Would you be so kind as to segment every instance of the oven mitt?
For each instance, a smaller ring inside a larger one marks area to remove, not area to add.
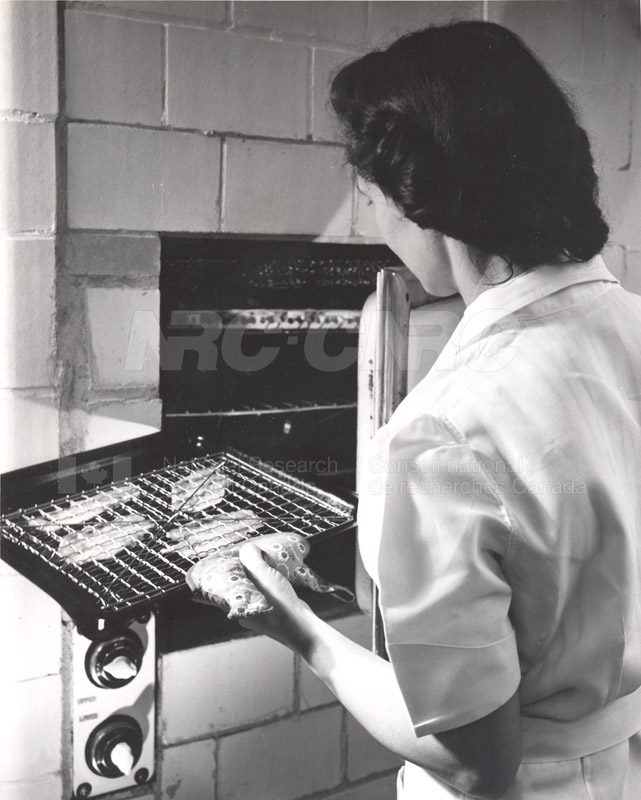
[[[239,546],[234,545],[209,556],[196,564],[187,572],[186,580],[196,599],[216,605],[228,611],[228,619],[235,619],[262,613],[271,609],[264,596],[248,578],[238,558]],[[264,552],[266,562],[281,573],[295,586],[303,586],[320,593],[333,593],[339,599],[349,603],[355,599],[353,593],[345,587],[330,583],[319,576],[303,562],[310,549],[308,541],[300,535],[291,533],[274,533],[255,537],[250,540]]]

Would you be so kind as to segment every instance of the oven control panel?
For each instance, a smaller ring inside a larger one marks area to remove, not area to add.
[[[72,629],[72,673],[71,714],[73,742],[73,797],[77,799],[94,797],[144,784],[152,779],[154,768],[155,736],[155,619],[153,615],[146,615],[104,641],[93,641],[81,635],[76,628]]]

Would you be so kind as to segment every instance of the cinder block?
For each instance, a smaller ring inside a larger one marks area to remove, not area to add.
[[[631,2],[611,2],[606,1],[577,3],[582,9],[581,40],[573,46],[582,54],[582,76],[585,81],[592,82],[616,83],[621,80],[630,80],[638,84],[639,68],[639,28],[640,24],[638,4]],[[566,29],[566,33],[571,37],[574,32]]]
[[[301,144],[233,140],[228,143],[226,196],[223,218],[223,229],[228,232],[310,234],[333,236],[348,236],[351,223],[351,171],[344,166],[342,148]]]
[[[508,0],[494,0],[487,4],[489,20],[503,25],[520,36],[541,60],[556,78],[569,79],[579,79],[582,74],[583,44],[582,39],[583,7],[590,4],[569,2],[541,3],[536,0],[523,0],[519,3]]]
[[[600,194],[604,211],[611,228],[610,241],[633,250],[641,250],[641,226],[638,222],[641,218],[641,169],[616,170],[608,169],[602,172]]]
[[[412,2],[389,0],[378,2],[372,3],[371,12],[370,35],[371,42],[377,46],[389,43],[402,34],[432,25],[444,24],[454,20],[467,19],[482,19],[483,2],[443,0],[438,2]]]
[[[383,772],[401,766],[403,762],[400,758],[383,747],[375,740],[367,732],[354,718],[348,715],[347,724],[347,776],[351,782],[374,774]]]
[[[10,390],[0,391],[0,440],[2,444],[0,451],[0,472],[5,472],[56,458],[59,454],[59,439],[58,432],[59,414],[57,401],[51,389],[27,394]]]
[[[0,239],[0,318],[3,326],[2,345],[0,349],[0,388],[44,387],[53,385],[55,368],[53,361],[54,353],[55,291],[55,259],[53,239]]]
[[[294,34],[346,44],[359,45],[365,41],[367,5],[365,2],[342,2],[338,3],[312,2],[270,2],[266,3],[246,2],[235,2],[233,8],[235,24],[261,28],[284,34]]]
[[[309,668],[304,662],[300,660],[298,689],[301,709],[304,710],[336,702],[335,696],[325,685]],[[371,619],[361,614],[335,620],[332,624],[338,631],[352,640],[369,649],[371,637],[370,631]]]
[[[56,800],[63,797],[62,775],[58,774],[44,776],[40,779],[15,782],[6,782],[0,781],[0,794],[4,800]]]
[[[162,117],[162,49],[163,29],[161,25],[68,9],[65,15],[66,82],[67,112],[73,118],[106,120],[131,123],[160,124]]]
[[[221,144],[218,138],[181,133],[164,133],[160,134],[160,171],[162,183],[161,205],[159,211],[159,230],[212,232],[219,230],[220,206],[220,160]]]
[[[396,796],[397,773],[394,774],[376,779],[356,786],[345,789],[335,794],[328,796],[325,800],[393,800]]]
[[[0,662],[0,684],[4,684],[56,674],[60,671],[61,653],[61,634],[60,607],[47,595],[24,578],[16,574],[15,577],[0,577],[0,606],[2,610],[0,617],[0,640],[6,643],[10,650],[10,657],[3,658]]]
[[[9,232],[52,231],[55,224],[55,208],[56,204],[54,124],[36,123],[0,122],[0,230]]]
[[[147,399],[126,400],[107,402],[94,402],[90,403],[83,427],[84,431],[84,448],[88,449],[100,447],[153,433],[161,428],[162,402],[157,398]]]
[[[171,125],[204,130],[231,131],[248,134],[302,138],[306,135],[307,68],[307,53],[305,48],[294,44],[249,38],[217,31],[170,26],[168,44],[168,120]]]
[[[624,278],[621,282],[625,289],[641,295],[641,251],[628,251],[626,255],[626,265]]]
[[[161,800],[214,800],[215,790],[215,741],[211,739],[163,749],[161,753]]]
[[[125,12],[128,10],[213,23],[218,23],[225,20],[225,2],[221,0],[195,0],[119,0],[105,4],[112,9]]]
[[[219,214],[220,142],[217,138],[178,132],[146,130],[125,127],[82,124],[70,124],[69,129],[68,178],[68,214],[70,227],[82,228],[156,231],[160,230],[209,232],[217,230]]]
[[[5,2],[0,5],[0,92],[0,108],[54,114],[58,111],[58,55],[57,12],[56,3],[50,2],[31,3],[23,2]]]
[[[160,241],[158,235],[149,235],[145,236],[78,232],[71,232],[67,237],[65,243],[65,267],[70,273],[82,275],[150,276],[156,278],[160,270]]]
[[[91,370],[93,387],[104,388],[157,386],[159,371],[159,292],[155,290],[146,290],[127,288],[87,288],[88,327],[93,355]]]
[[[159,429],[161,424],[162,404],[160,398],[152,398],[148,399],[134,399],[112,400],[108,401],[100,400],[91,401],[88,406],[91,413],[112,419],[139,425],[148,425]]]
[[[0,783],[25,781],[34,782],[61,770],[61,728],[62,688],[60,676],[55,675],[17,683],[0,683],[0,704],[3,721],[0,731],[0,750],[3,754],[0,760]]]
[[[163,658],[162,671],[162,704],[161,709],[163,742],[174,743],[266,719],[291,710],[293,706],[293,654],[282,646],[264,637],[251,637],[210,646],[172,653]]]
[[[631,146],[630,163],[632,168],[641,168],[641,84],[633,85],[632,92],[631,130],[630,141]]]
[[[314,52],[314,77],[312,107],[312,134],[314,139],[329,141],[339,141],[340,137],[335,117],[329,105],[329,90],[331,78],[340,67],[353,60],[355,56],[316,48]]]
[[[340,780],[340,747],[341,709],[329,708],[221,738],[219,745],[219,785],[218,800],[293,800],[337,785]]]
[[[624,81],[616,84],[581,84],[572,87],[572,93],[579,110],[583,126],[586,130],[590,139],[593,154],[597,163],[618,169],[628,166],[630,155],[631,93],[631,84]]]

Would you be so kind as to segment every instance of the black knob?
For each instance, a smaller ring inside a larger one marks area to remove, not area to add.
[[[130,773],[141,756],[143,741],[142,727],[132,718],[125,715],[114,715],[96,727],[88,738],[85,753],[87,764],[94,773],[103,777],[116,778]]]
[[[116,688],[126,685],[135,678],[139,671],[144,653],[144,647],[139,637],[131,631],[127,630],[103,642],[93,642],[87,653],[85,664],[87,674],[94,685],[104,688]]]

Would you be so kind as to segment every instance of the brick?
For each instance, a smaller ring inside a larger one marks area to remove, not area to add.
[[[336,698],[320,679],[316,677],[306,664],[301,661],[300,665],[298,689],[301,709],[305,710],[336,702]],[[368,617],[359,614],[333,621],[332,626],[344,635],[369,649],[371,636],[370,631],[371,623]]]
[[[106,120],[131,123],[160,124],[162,117],[162,51],[163,29],[161,25],[122,19],[83,11],[67,10],[65,18],[66,89],[68,115],[73,118]]]
[[[41,777],[61,770],[61,729],[62,687],[60,676],[49,676],[17,683],[3,682],[0,686],[0,705],[2,709],[3,723],[0,732],[0,750],[3,754],[0,760],[0,787],[3,781],[36,781]]]
[[[156,235],[145,236],[76,232],[70,232],[65,242],[65,266],[70,273],[82,275],[158,276],[160,269],[160,240]]]
[[[214,800],[216,771],[215,766],[215,740],[204,740],[165,749],[161,751],[161,800]]]
[[[337,708],[329,708],[221,738],[219,746],[219,788],[217,800],[293,800],[337,785],[340,779],[340,732],[342,711]]]
[[[628,251],[626,255],[626,265],[624,278],[621,283],[625,288],[634,293],[641,294],[641,251]]]
[[[482,19],[483,2],[456,2],[448,0],[437,2],[410,2],[390,0],[372,3],[370,30],[370,38],[373,44],[377,46],[389,43],[402,34],[432,25],[444,24],[454,20],[465,19]]]
[[[317,2],[311,1],[305,2],[270,2],[266,3],[246,2],[234,2],[234,20],[237,24],[261,28],[283,34],[294,34],[346,44],[358,45],[365,41],[367,5],[365,2],[341,2],[337,3]]]
[[[18,388],[52,386],[55,380],[54,349],[55,299],[55,257],[53,240],[1,239],[0,244],[0,317],[5,325],[3,340],[4,346],[0,348],[0,388]]]
[[[3,610],[0,620],[0,640],[6,643],[11,643],[11,657],[2,659],[0,663],[0,684],[8,683],[56,674],[60,671],[61,651],[61,634],[60,607],[47,595],[17,573],[15,577],[0,577],[0,605]]]
[[[33,124],[13,122],[0,122],[0,230],[13,232],[24,231],[52,231],[55,224],[55,149],[53,124]]]
[[[351,782],[378,773],[395,768],[400,768],[403,762],[400,758],[383,747],[375,740],[367,732],[354,718],[348,715],[347,726],[347,776]]]
[[[10,390],[0,391],[0,440],[2,444],[0,451],[0,472],[8,471],[53,459],[58,457],[58,425],[59,415],[57,402],[50,389],[27,395]]]
[[[541,3],[536,0],[523,0],[517,3],[510,0],[495,0],[488,4],[488,19],[503,25],[519,35],[557,78],[578,79],[582,76],[582,42],[577,40],[582,30],[583,12],[584,3],[567,2]]]
[[[583,84],[572,87],[573,98],[579,109],[583,126],[586,130],[590,139],[593,154],[597,162],[619,170],[629,164],[630,151],[631,86],[629,82],[621,81],[616,84]]]
[[[223,229],[228,232],[310,234],[333,236],[345,236],[349,234],[351,222],[351,172],[344,167],[342,149],[315,145],[233,140],[228,145],[226,194]]]
[[[88,326],[93,355],[91,367],[92,386],[102,388],[109,388],[157,386],[159,370],[159,292],[155,290],[146,290],[127,288],[88,288],[87,293]]]
[[[28,780],[16,782],[6,782],[0,781],[0,794],[4,800],[53,800],[63,797],[63,790],[62,777],[59,773],[52,775],[48,775],[33,781]]]
[[[611,227],[610,241],[634,250],[641,250],[641,226],[638,222],[641,218],[641,169],[617,170],[608,169],[602,173],[600,194],[605,215]]]
[[[216,0],[195,0],[120,0],[105,4],[114,10],[125,11],[130,10],[140,12],[212,23],[218,23],[225,20],[225,2]]]
[[[84,448],[88,449],[100,447],[153,433],[161,428],[161,421],[162,405],[159,398],[145,400],[141,399],[90,404],[84,427]]]
[[[341,141],[335,117],[329,106],[329,94],[330,80],[334,73],[343,65],[353,60],[354,56],[316,48],[314,52],[314,76],[312,104],[312,138],[327,141]]]
[[[68,180],[68,214],[70,227],[100,229],[196,231],[207,232],[218,230],[218,200],[220,173],[220,141],[216,138],[178,132],[143,130],[125,127],[82,124],[70,124],[69,129]]]
[[[306,133],[307,71],[307,53],[305,48],[293,44],[248,38],[216,31],[170,26],[168,43],[168,120],[171,125],[204,130],[231,131],[247,134],[304,138]],[[207,80],[194,78],[207,75]]]
[[[266,719],[291,710],[293,706],[293,654],[277,643],[263,637],[250,637],[210,646],[172,653],[164,657],[162,669],[162,702],[161,709],[163,742],[174,743]]]
[[[58,87],[57,14],[56,3],[3,2],[0,6],[0,108],[54,114],[58,111]]]
[[[392,800],[396,795],[396,790],[397,776],[395,772],[394,774],[380,778],[342,790],[325,798],[325,800]]]

